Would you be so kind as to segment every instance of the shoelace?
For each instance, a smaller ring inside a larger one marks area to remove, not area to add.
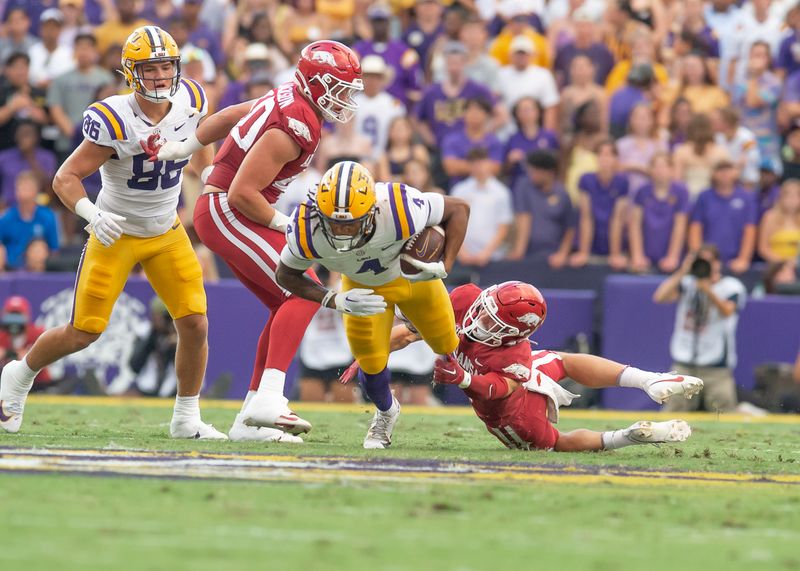
[[[379,437],[388,440],[388,432],[390,417],[381,413],[377,413],[370,427],[369,431],[370,437]]]

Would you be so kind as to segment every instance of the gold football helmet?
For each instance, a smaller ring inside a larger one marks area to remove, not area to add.
[[[372,174],[362,165],[352,161],[343,161],[336,164],[325,173],[318,187],[315,199],[315,208],[320,218],[323,233],[328,241],[337,251],[344,252],[360,247],[370,238],[374,230],[374,220],[377,202]]]
[[[147,100],[155,102],[162,102],[176,93],[180,83],[180,51],[175,41],[169,33],[157,26],[143,26],[133,31],[127,39],[123,47],[121,59],[122,72],[129,86]],[[142,65],[149,63],[158,63],[160,62],[172,62],[174,71],[172,76],[167,78],[171,80],[169,92],[156,88],[149,90],[144,81],[156,79],[142,76]]]

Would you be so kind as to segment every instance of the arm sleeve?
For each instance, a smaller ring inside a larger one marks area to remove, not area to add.
[[[404,205],[407,204],[411,220],[415,230],[412,234],[420,231],[427,226],[434,226],[438,224],[442,221],[444,210],[444,197],[437,193],[424,193],[413,187],[405,185],[400,185],[401,189],[401,195],[404,194]]]
[[[311,119],[305,115],[305,110],[296,105],[292,105],[280,114],[280,128],[292,138],[298,146],[306,152],[310,153],[314,152],[316,146],[310,125]]]
[[[100,101],[89,106],[83,115],[82,132],[84,138],[98,145],[112,148],[120,155],[124,144],[127,138],[127,131],[120,115],[105,101]]]
[[[292,269],[304,271],[312,266],[316,257],[312,235],[312,229],[309,225],[313,222],[305,214],[307,204],[300,204],[290,215],[290,220],[286,230],[286,244],[282,250],[280,258],[281,262]]]
[[[187,104],[199,112],[201,117],[206,117],[209,108],[208,99],[202,85],[196,81],[188,78],[185,78],[181,80],[181,89],[184,90],[186,96],[188,97]]]
[[[288,240],[286,245],[283,249],[280,256],[280,261],[290,268],[301,271],[305,271],[313,265],[312,261],[299,256],[297,253],[293,252]],[[287,229],[287,240],[289,238]]]

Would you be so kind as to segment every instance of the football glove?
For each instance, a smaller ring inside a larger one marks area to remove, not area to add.
[[[383,297],[374,293],[371,289],[355,288],[345,292],[336,293],[334,297],[335,309],[341,313],[362,317],[379,314],[385,311],[387,306]]]
[[[442,261],[434,262],[425,262],[408,257],[404,261],[421,270],[418,274],[407,274],[401,270],[401,276],[413,282],[420,281],[426,281],[446,278],[448,274]]]

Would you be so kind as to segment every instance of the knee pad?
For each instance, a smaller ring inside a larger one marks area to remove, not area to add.
[[[376,375],[385,369],[388,363],[388,355],[375,354],[377,355],[371,355],[359,357],[358,360],[359,366],[365,374]]]

